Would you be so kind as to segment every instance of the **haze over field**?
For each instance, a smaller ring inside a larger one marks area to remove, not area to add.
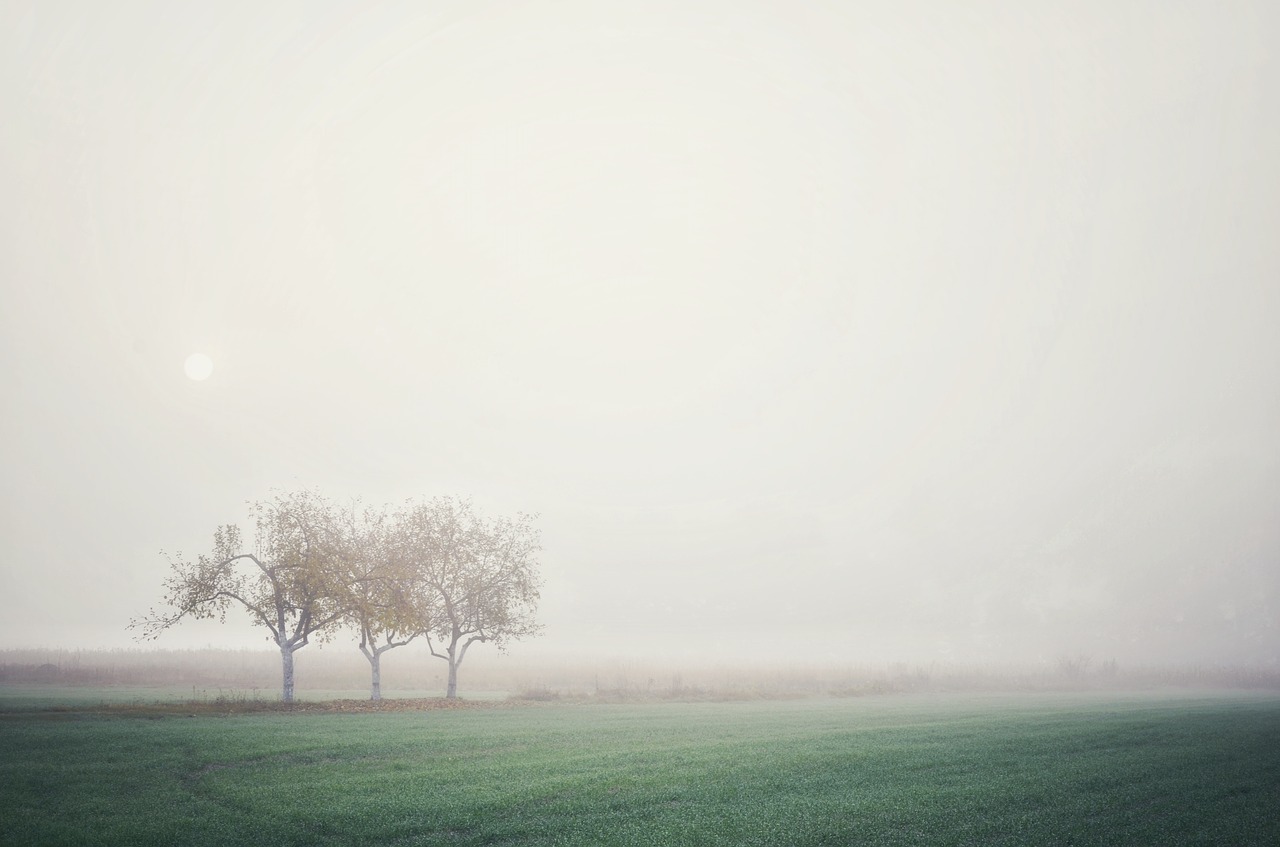
[[[1272,3],[812,3],[756,2],[112,3],[7,1],[0,9],[0,646],[130,646],[126,623],[160,598],[166,550],[204,551],[217,524],[246,521],[245,501],[297,486],[382,503],[413,496],[468,495],[487,514],[541,513],[544,635],[514,652],[879,660],[1029,661],[1081,654],[1127,662],[1280,663],[1280,108],[1279,7]],[[183,624],[160,645],[268,645],[240,619],[225,626]]]

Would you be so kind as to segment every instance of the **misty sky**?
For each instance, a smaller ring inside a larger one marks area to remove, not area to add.
[[[166,550],[202,551],[219,523],[247,521],[244,501],[295,486],[385,503],[411,496],[468,495],[487,513],[540,512],[546,635],[528,650],[721,657],[805,655],[824,660],[1049,660],[1068,653],[1131,661],[1280,662],[1280,5],[1268,2],[670,2],[176,3],[0,1],[0,646],[130,646],[126,623],[160,598]],[[178,627],[159,646],[264,645],[262,633],[242,625]],[[198,350],[214,359],[208,381],[187,380],[182,361]]]

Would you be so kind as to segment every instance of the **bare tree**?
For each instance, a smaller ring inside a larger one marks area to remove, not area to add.
[[[472,644],[490,642],[502,650],[510,641],[536,634],[541,629],[534,619],[540,584],[536,555],[539,550],[539,534],[530,515],[488,520],[476,515],[467,501],[448,498],[440,498],[408,505],[397,517],[399,556],[413,567],[422,606],[430,609],[432,620],[426,634],[431,655],[448,662],[447,698],[456,700],[458,670]]]
[[[151,609],[148,614],[131,622],[128,628],[140,630],[139,640],[152,640],[185,618],[225,620],[227,609],[239,606],[247,610],[255,624],[265,627],[280,651],[282,664],[282,700],[294,701],[294,653],[311,642],[309,638],[335,623],[343,615],[341,561],[343,550],[334,532],[334,511],[328,502],[315,493],[303,492],[277,494],[273,500],[249,504],[256,528],[253,552],[243,551],[240,528],[226,524],[215,531],[212,555],[202,555],[191,561],[179,555],[170,558],[171,572],[164,582],[166,610]]]
[[[354,505],[346,517],[344,529],[344,570],[346,618],[359,634],[359,649],[369,662],[371,669],[371,700],[381,700],[381,657],[389,650],[407,645],[430,628],[432,604],[425,602],[423,593],[414,591],[414,573],[392,543],[390,518],[384,510],[365,509],[359,513]]]

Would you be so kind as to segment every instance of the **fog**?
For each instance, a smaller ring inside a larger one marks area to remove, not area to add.
[[[128,647],[127,620],[160,600],[166,550],[201,553],[218,523],[248,522],[244,501],[299,486],[380,503],[436,494],[467,496],[485,513],[537,512],[543,535],[542,638],[512,648],[515,656],[596,655],[724,660],[1048,662],[1067,654],[1130,662],[1280,663],[1280,120],[1280,7],[1270,3],[1045,3],[755,2],[115,3],[7,1],[0,6],[0,485],[0,647]],[[161,646],[264,646],[263,633],[241,620],[176,627]],[[189,380],[182,363],[198,351],[214,363],[208,380]]]

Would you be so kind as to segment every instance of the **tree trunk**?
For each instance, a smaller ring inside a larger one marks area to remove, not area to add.
[[[283,678],[283,687],[282,698],[285,703],[294,703],[294,659],[292,647],[286,645],[281,645],[281,651]]]
[[[446,698],[452,700],[457,699],[457,674],[458,664],[453,654],[453,650],[450,650],[448,661],[449,668]]]
[[[367,654],[371,667],[371,701],[378,701],[382,700],[380,678],[380,662],[381,652],[375,650]]]

